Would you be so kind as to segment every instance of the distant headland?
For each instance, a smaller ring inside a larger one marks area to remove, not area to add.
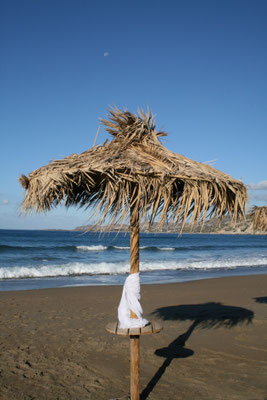
[[[225,216],[222,220],[217,217],[212,218],[206,222],[204,226],[201,224],[197,224],[192,227],[188,224],[186,224],[183,230],[183,233],[224,234],[267,234],[267,232],[253,232],[252,226],[251,217],[247,215],[246,219],[240,222],[233,223],[230,216]],[[93,225],[84,225],[76,227],[73,231],[92,232],[129,232],[129,225],[125,224],[119,224],[115,225],[113,224],[109,224],[101,226],[91,224]],[[147,233],[175,233],[179,234],[182,226],[170,223],[166,223],[161,227],[159,223],[155,223],[151,226],[146,222],[140,224],[140,231]]]

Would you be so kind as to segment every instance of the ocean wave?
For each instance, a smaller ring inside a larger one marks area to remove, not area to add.
[[[177,249],[174,247],[158,247],[157,249],[161,251],[174,251]]]
[[[70,276],[93,275],[125,273],[130,270],[130,264],[126,263],[119,263],[121,264],[113,263],[106,263],[104,262],[100,263],[90,264],[75,262],[77,263],[70,263],[62,265],[43,265],[38,267],[36,266],[10,267],[5,267],[0,269],[0,279],[8,279],[31,278],[58,277]]]
[[[6,267],[0,268],[0,279],[42,278],[47,277],[64,277],[71,276],[113,274],[125,274],[130,272],[130,262],[119,262],[115,263],[111,262],[89,263],[75,262],[61,265],[22,266],[12,267]],[[262,257],[258,258],[212,260],[195,260],[153,261],[144,261],[140,263],[140,271],[146,272],[147,271],[182,270],[216,270],[221,269],[225,270],[230,269],[235,269],[241,267],[246,267],[250,268],[257,267],[267,267],[267,257]]]
[[[117,250],[130,250],[130,246],[113,246],[111,247]]]
[[[76,249],[79,251],[104,251],[108,249],[108,246],[98,245],[92,245],[90,246],[83,245],[79,246],[76,246]]]
[[[178,249],[174,247],[166,247],[148,246],[140,246],[139,250],[154,251],[174,251]],[[130,246],[111,246],[112,249],[121,250],[130,250]]]
[[[115,250],[128,251],[130,250],[130,246],[114,246],[94,245],[89,246],[83,245],[79,245],[81,246],[76,246],[76,249],[80,251],[96,251]],[[146,246],[142,246],[141,245],[140,250],[155,251],[174,251],[178,249],[174,247],[166,247]]]
[[[0,245],[0,253],[10,253],[23,252],[23,254],[33,252],[39,251],[44,252],[52,251],[57,252],[74,252],[81,251],[85,252],[94,251],[94,252],[101,251],[114,251],[129,251],[131,246],[116,246],[100,244],[94,245],[52,245],[51,244],[41,245],[40,244],[35,246],[24,246]],[[206,245],[194,244],[196,245],[180,246],[140,246],[140,251],[148,251],[152,252],[163,251],[188,252],[195,252],[223,250],[230,250],[247,249],[252,248],[253,250],[266,248],[266,244],[245,245],[219,245],[221,244]]]

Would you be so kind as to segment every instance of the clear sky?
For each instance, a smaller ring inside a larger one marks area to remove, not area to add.
[[[47,228],[73,228],[87,222],[88,212],[72,208],[67,211],[62,207],[44,215],[19,216],[19,208],[24,193],[17,180],[22,173],[27,174],[52,160],[84,151],[93,145],[100,118],[106,116],[108,106],[116,105],[135,113],[138,107],[150,107],[156,118],[157,127],[169,133],[165,146],[171,150],[200,162],[214,161],[212,165],[249,185],[250,205],[267,205],[267,0],[134,0],[0,0],[0,49],[1,53],[0,74],[0,127],[1,137],[0,152],[1,170],[0,205],[0,228],[22,229]],[[102,144],[108,135],[101,129],[97,142]]]

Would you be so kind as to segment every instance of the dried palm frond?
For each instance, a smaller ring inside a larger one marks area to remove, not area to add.
[[[254,206],[249,214],[252,219],[252,227],[254,231],[267,231],[267,206],[257,207],[259,206]]]
[[[244,209],[247,198],[247,191],[244,184],[208,165],[199,163],[166,149],[159,141],[159,137],[166,136],[166,133],[156,131],[154,119],[150,111],[145,113],[140,109],[136,115],[116,108],[109,110],[109,120],[102,119],[101,123],[114,139],[110,142],[106,141],[103,145],[94,147],[78,155],[74,154],[61,160],[56,160],[30,173],[28,177],[22,174],[20,181],[26,192],[22,207],[26,212],[34,209],[38,212],[48,210],[62,203],[67,206],[76,205],[88,208],[94,205],[94,215],[99,218],[99,223],[103,223],[108,214],[112,216],[112,223],[123,223],[128,215],[130,207],[133,211],[139,210],[140,218],[147,220],[152,224],[157,215],[161,224],[166,220],[176,223],[182,222],[182,228],[189,217],[192,224],[196,222],[205,222],[207,215],[222,216],[227,213],[231,213],[234,220],[244,217]]]

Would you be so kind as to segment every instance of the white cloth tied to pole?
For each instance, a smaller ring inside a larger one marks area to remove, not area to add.
[[[143,312],[141,305],[139,301],[141,297],[140,292],[140,280],[139,273],[135,273],[129,275],[125,281],[122,294],[121,300],[118,309],[118,314],[119,326],[121,329],[140,328],[145,326],[149,322],[145,319],[141,317]],[[137,318],[131,318],[131,310],[136,314]]]

